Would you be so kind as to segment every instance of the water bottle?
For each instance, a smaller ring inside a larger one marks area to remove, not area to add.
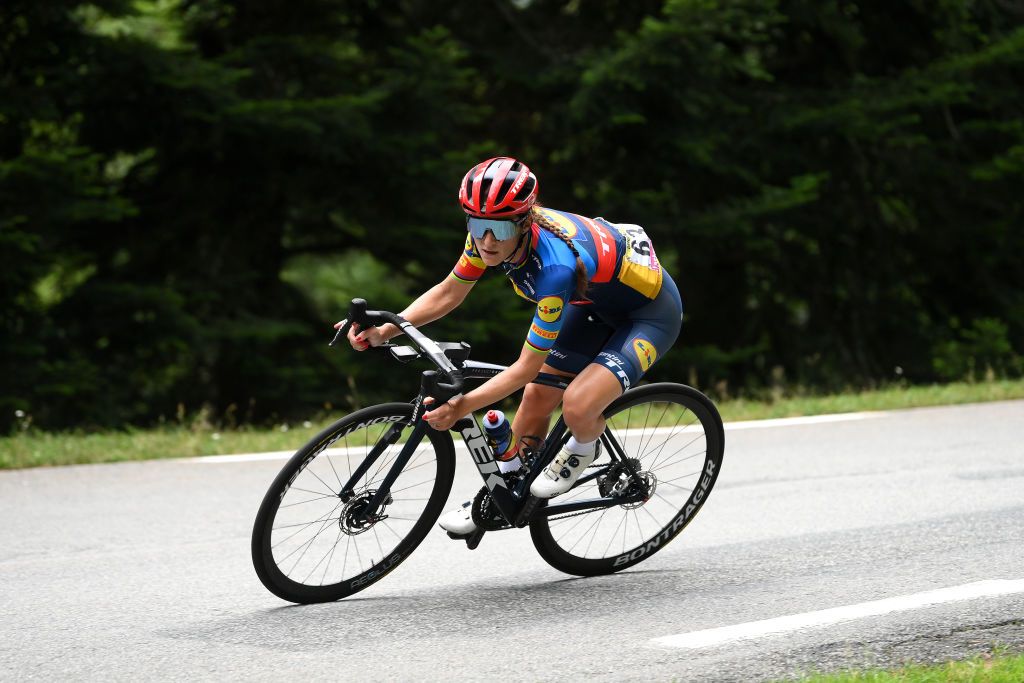
[[[514,435],[511,430],[511,426],[501,410],[489,410],[484,417],[484,430],[494,450],[495,456],[498,461],[499,470],[504,474],[518,470],[521,466],[521,460],[517,457],[519,448]]]

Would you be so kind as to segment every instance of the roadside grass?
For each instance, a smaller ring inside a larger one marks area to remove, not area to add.
[[[282,424],[269,428],[249,427],[222,429],[201,419],[148,429],[130,429],[97,433],[67,432],[54,433],[28,429],[0,438],[0,469],[241,453],[276,451],[294,451],[341,414],[333,414],[297,424]],[[1001,380],[997,381],[923,386],[896,386],[883,389],[821,396],[799,395],[766,400],[732,399],[717,403],[725,422],[758,419],[981,402],[1024,398],[1024,380]]]
[[[994,657],[980,656],[970,660],[929,666],[923,665],[909,665],[898,669],[887,671],[877,670],[853,671],[829,675],[814,675],[798,679],[799,683],[1019,683],[1024,680],[1024,655],[1004,657]]]

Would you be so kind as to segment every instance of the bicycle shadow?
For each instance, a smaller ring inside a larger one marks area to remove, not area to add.
[[[530,574],[509,577],[515,584],[496,585],[493,579],[472,584],[379,595],[354,596],[337,602],[312,605],[282,605],[231,617],[206,620],[155,632],[160,636],[228,645],[247,645],[290,652],[308,652],[335,648],[343,641],[348,648],[378,640],[383,632],[398,642],[439,638],[501,637],[505,634],[570,629],[584,615],[596,610],[610,614],[635,611],[638,603],[656,604],[670,594],[678,600],[680,590],[705,590],[712,582],[697,566],[684,568],[644,569],[597,577],[570,577],[539,581]],[[443,625],[443,635],[437,632],[438,625]]]

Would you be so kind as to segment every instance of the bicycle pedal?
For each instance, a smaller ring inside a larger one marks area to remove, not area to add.
[[[467,549],[472,550],[476,549],[486,531],[482,529],[478,529],[475,531],[466,538]]]

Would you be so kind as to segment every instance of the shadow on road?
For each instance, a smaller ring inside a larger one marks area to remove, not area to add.
[[[354,647],[385,635],[393,642],[421,638],[505,637],[509,634],[535,633],[539,624],[546,630],[569,628],[592,610],[609,614],[634,612],[638,602],[655,604],[670,595],[672,600],[679,600],[681,592],[709,590],[710,576],[696,568],[681,569],[640,570],[599,577],[570,577],[544,582],[533,582],[529,576],[515,575],[516,585],[472,584],[388,595],[356,596],[332,603],[305,606],[284,605],[233,617],[200,621],[186,626],[158,631],[157,636],[227,644],[246,644],[270,649],[302,652],[336,648],[342,643]]]

